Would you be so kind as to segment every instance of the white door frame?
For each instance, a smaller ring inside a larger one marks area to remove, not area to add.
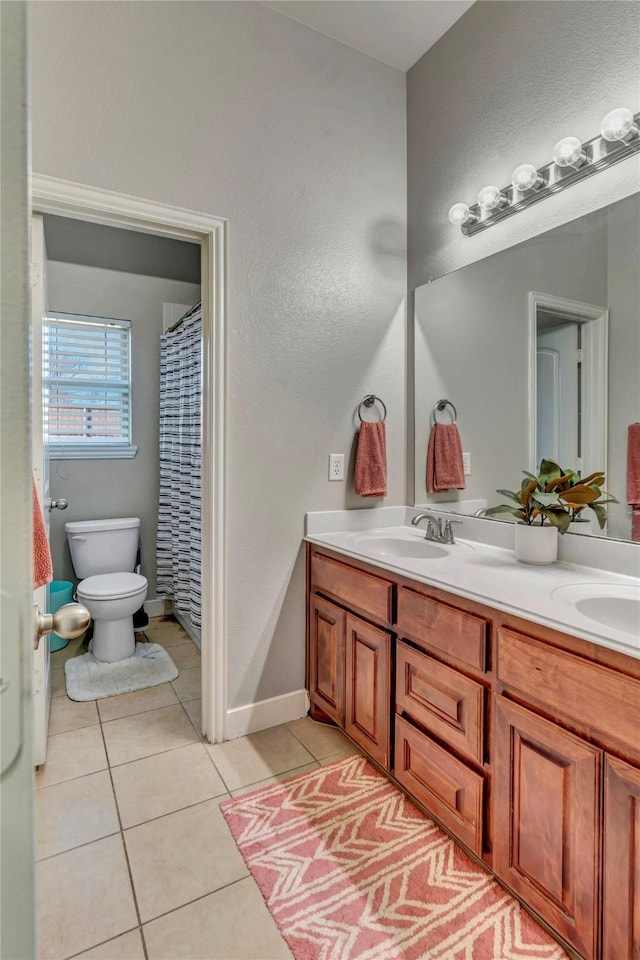
[[[202,544],[202,595],[203,617],[202,644],[202,734],[212,742],[222,741],[225,735],[227,638],[226,631],[226,487],[225,481],[226,383],[226,220],[210,215],[41,175],[32,176],[32,207],[34,212],[57,215],[199,243],[201,247],[201,275],[203,354]]]
[[[589,426],[589,432],[585,439],[582,457],[588,471],[599,469],[607,472],[608,392],[608,335],[609,313],[608,308],[567,299],[531,290],[529,294],[529,471],[536,473],[538,468],[536,461],[536,437],[537,431],[536,414],[537,350],[537,309],[542,308],[571,317],[582,324],[583,347],[585,355],[584,363],[586,374],[583,395],[583,419]]]

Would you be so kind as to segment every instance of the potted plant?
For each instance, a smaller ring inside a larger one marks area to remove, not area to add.
[[[515,551],[517,559],[524,563],[543,564],[553,563],[557,558],[557,536],[567,532],[570,524],[587,508],[593,511],[602,530],[606,521],[606,505],[617,500],[602,490],[605,478],[603,471],[598,471],[583,479],[576,471],[562,468],[553,460],[542,459],[538,476],[523,470],[525,475],[519,492],[500,490],[496,491],[512,502],[488,508],[485,515],[489,516],[501,513],[509,513],[518,520],[515,530]]]

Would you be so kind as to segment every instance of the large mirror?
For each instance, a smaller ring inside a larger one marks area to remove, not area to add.
[[[640,420],[640,193],[625,199],[417,288],[415,295],[415,502],[471,514],[502,501],[496,490],[519,488],[523,470],[534,470],[544,456],[587,474],[605,468],[607,490],[620,502],[609,507],[605,531],[590,521],[572,525],[572,531],[631,540],[631,511],[626,492],[627,437],[629,425]],[[437,402],[446,399],[451,403],[435,413],[439,422],[451,422],[455,406],[462,448],[469,462],[464,489],[427,493],[426,474],[427,445]]]

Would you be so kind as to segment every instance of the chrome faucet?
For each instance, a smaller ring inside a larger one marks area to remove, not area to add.
[[[448,519],[429,513],[421,513],[412,518],[411,524],[417,526],[422,520],[427,519],[427,525],[425,539],[436,542],[451,544],[455,543],[452,527],[452,523],[461,524],[462,520]]]

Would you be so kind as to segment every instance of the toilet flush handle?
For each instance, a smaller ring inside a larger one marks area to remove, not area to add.
[[[87,539],[85,535],[73,535],[72,533],[71,538],[72,540],[86,542],[86,538]]]

